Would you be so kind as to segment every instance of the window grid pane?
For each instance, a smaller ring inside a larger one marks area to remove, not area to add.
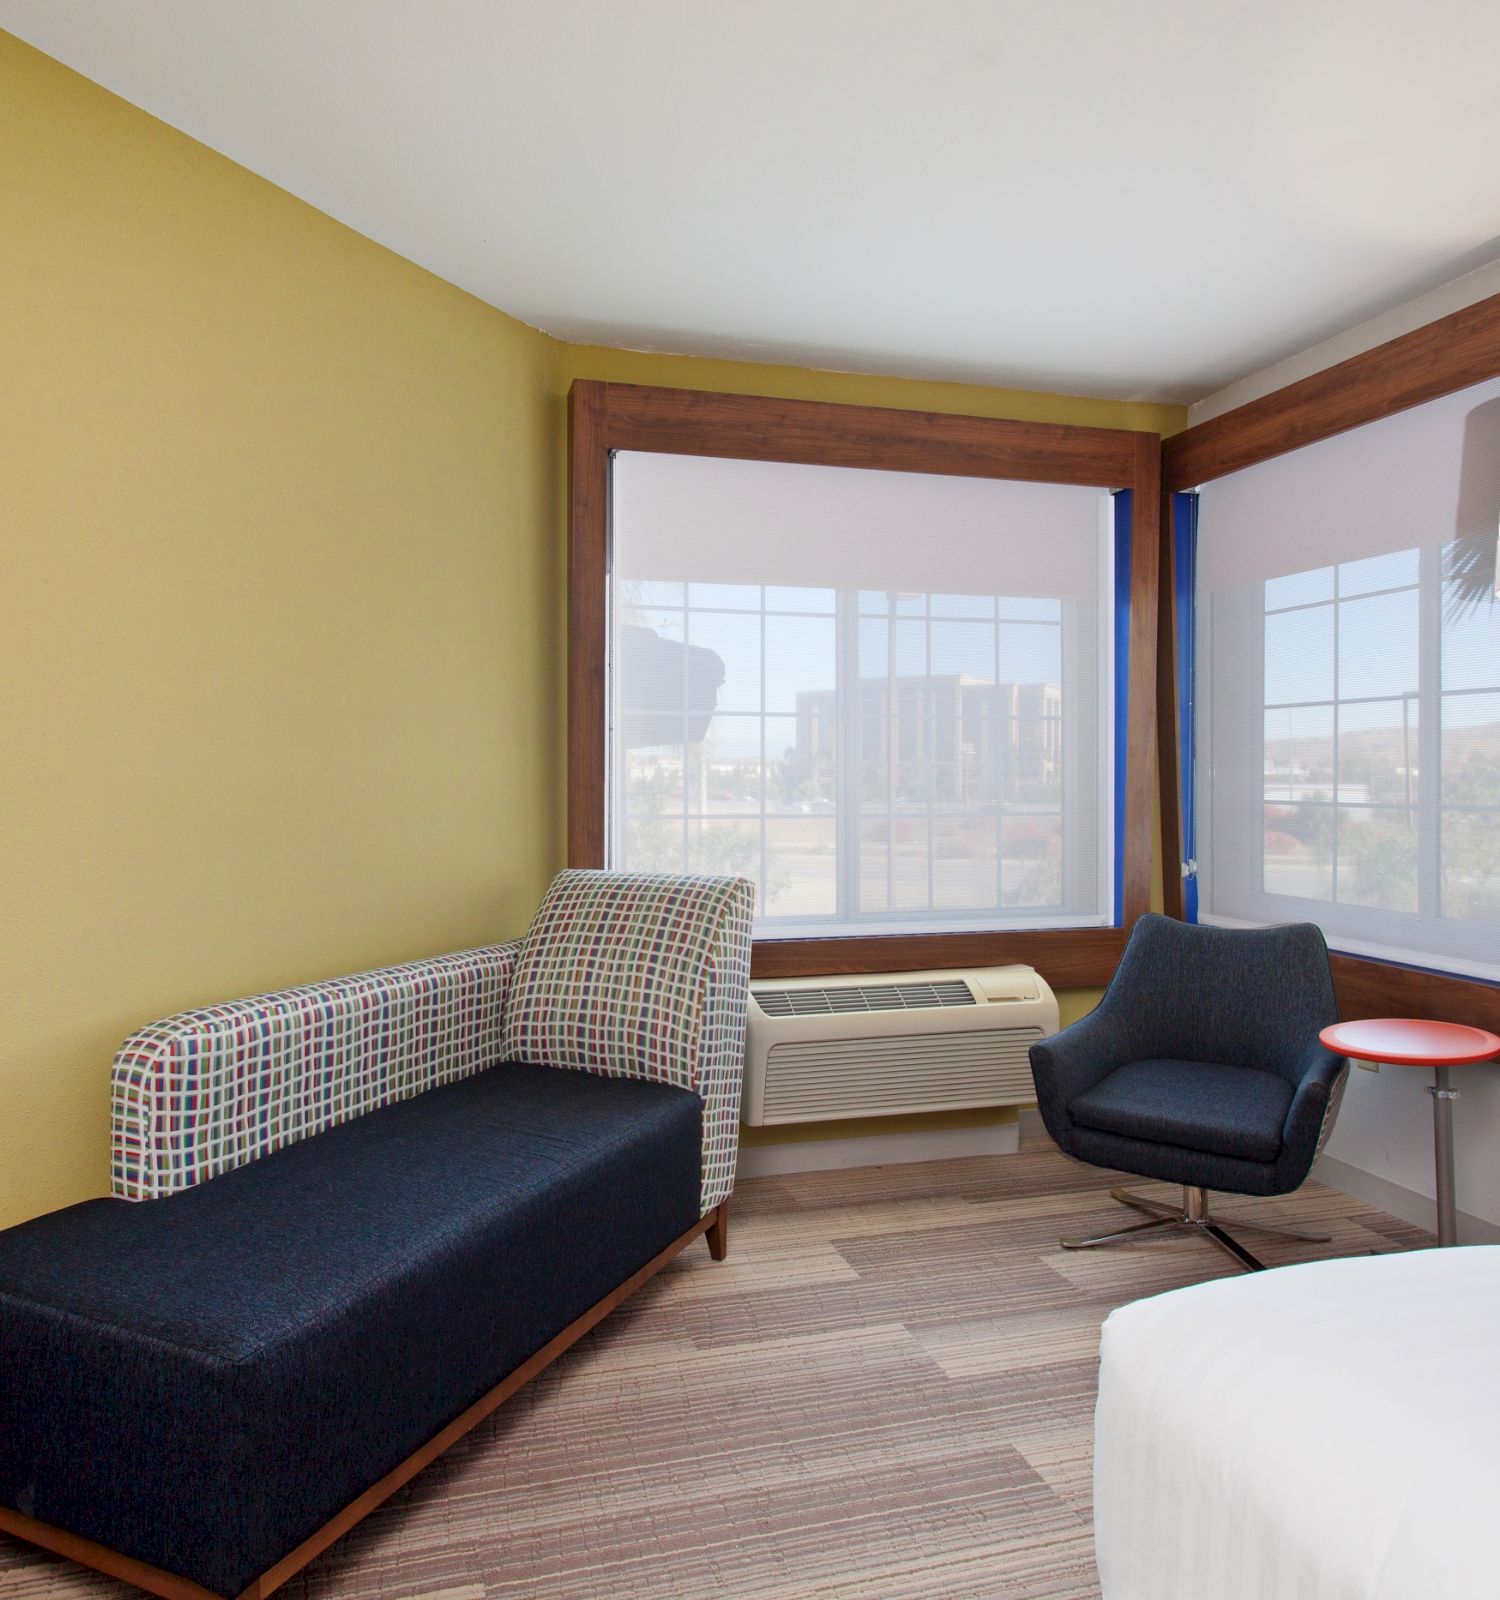
[[[1062,910],[1063,689],[1060,680],[1064,621],[1005,616],[1020,607],[998,596],[905,596],[890,614],[872,615],[869,595],[849,597],[858,629],[859,679],[854,687],[859,813],[853,840],[858,917],[902,912]],[[726,607],[720,588],[649,583],[639,586],[646,595],[704,592],[715,604],[645,607],[627,596],[620,612],[633,627],[651,623],[662,638],[714,651],[725,666],[709,734],[694,743],[690,654],[672,707],[664,690],[651,684],[651,717],[677,719],[679,740],[623,752],[624,860],[650,869],[742,873],[755,879],[766,917],[824,917],[836,913],[839,767],[834,617],[826,613]],[[1041,672],[1051,681],[1016,681]]]

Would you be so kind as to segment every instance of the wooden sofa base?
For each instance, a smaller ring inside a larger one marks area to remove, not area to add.
[[[724,1201],[566,1328],[283,1559],[250,1583],[234,1600],[263,1600],[331,1545],[573,1345],[701,1235],[707,1235],[712,1259],[723,1260],[727,1249],[728,1200]],[[205,1587],[5,1507],[0,1507],[0,1530],[168,1600],[224,1600]]]

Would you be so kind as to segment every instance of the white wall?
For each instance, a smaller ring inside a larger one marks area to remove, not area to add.
[[[1496,261],[1438,288],[1346,330],[1306,350],[1246,376],[1192,404],[1187,412],[1190,427],[1290,384],[1500,292],[1500,261]]]
[[[1338,1123],[1315,1173],[1318,1179],[1429,1229],[1435,1229],[1432,1097],[1424,1091],[1433,1083],[1430,1071],[1385,1065],[1376,1073],[1352,1068]],[[1500,1066],[1487,1064],[1452,1069],[1452,1085],[1461,1096],[1454,1104],[1457,1201],[1462,1242],[1500,1242]]]

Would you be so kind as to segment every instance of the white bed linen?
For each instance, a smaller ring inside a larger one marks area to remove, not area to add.
[[[1104,1600],[1480,1600],[1500,1596],[1500,1250],[1499,1246],[1424,1251],[1293,1266],[1187,1288],[1121,1307],[1104,1322],[1096,1428],[1095,1532]]]

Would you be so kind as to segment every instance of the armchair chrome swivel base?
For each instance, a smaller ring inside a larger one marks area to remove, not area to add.
[[[1126,1241],[1159,1232],[1177,1229],[1198,1231],[1230,1255],[1246,1270],[1263,1270],[1266,1265],[1228,1233],[1209,1213],[1207,1189],[1183,1185],[1181,1208],[1136,1196],[1119,1187],[1110,1191],[1112,1199],[1146,1215],[1148,1220],[1112,1232],[1091,1236],[1063,1237],[1060,1242],[1064,1249],[1081,1250]],[[1237,1228],[1306,1242],[1331,1243],[1331,1235],[1236,1216],[1232,1224]]]

